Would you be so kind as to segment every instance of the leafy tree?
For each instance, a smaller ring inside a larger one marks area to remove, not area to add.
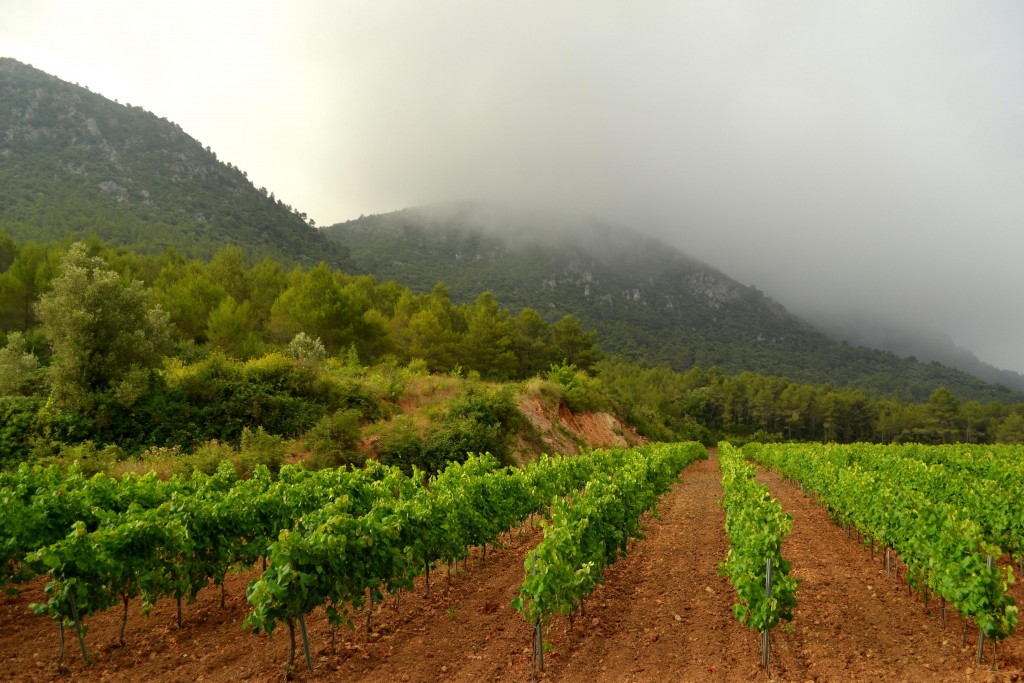
[[[500,307],[490,292],[484,292],[477,299],[466,318],[467,330],[462,342],[462,359],[465,366],[479,372],[482,376],[502,379],[514,376],[517,363],[512,348],[514,329],[510,315]]]
[[[150,307],[148,293],[138,280],[125,284],[103,259],[89,256],[81,243],[75,243],[68,250],[61,263],[59,276],[52,282],[52,289],[42,296],[36,309],[45,335],[50,343],[53,355],[50,368],[51,402],[60,407],[75,409],[90,409],[102,393],[112,392],[120,402],[129,404],[146,389],[152,369],[159,365],[169,344],[169,324],[167,315],[160,307]]]
[[[34,305],[54,275],[56,269],[51,250],[44,246],[30,242],[22,244],[9,267],[0,276],[0,327],[7,330],[28,331],[37,321]]]
[[[1024,414],[1017,412],[1013,412],[1000,424],[996,431],[996,439],[998,443],[1019,444],[1024,444]]]
[[[238,304],[230,294],[209,314],[206,331],[206,336],[210,343],[220,348],[230,356],[243,360],[258,356],[264,347],[258,334],[257,323],[248,300]]]
[[[199,342],[206,340],[206,332],[210,313],[225,297],[225,289],[210,279],[204,267],[199,262],[172,262],[165,266],[154,284],[156,299],[163,309],[167,311],[171,321],[184,339],[190,339]]]
[[[251,286],[249,300],[253,308],[253,312],[264,326],[270,318],[271,308],[274,302],[287,286],[287,277],[279,262],[266,258],[254,266],[249,273],[249,278]]]
[[[26,392],[36,375],[39,365],[37,357],[28,351],[24,336],[18,332],[9,334],[7,346],[0,350],[0,396],[18,395]]]
[[[931,394],[928,404],[929,417],[938,432],[947,440],[951,433],[959,431],[957,427],[959,415],[960,403],[953,393],[944,387],[940,387]]]
[[[245,254],[239,247],[232,245],[226,245],[217,251],[207,268],[207,272],[210,280],[219,284],[226,292],[238,302],[249,300],[251,293],[251,286],[249,272],[245,262]]]
[[[6,232],[0,229],[0,273],[5,272],[11,265],[17,253],[17,247],[14,241],[8,236]]]
[[[521,378],[531,377],[542,372],[553,363],[563,361],[560,357],[556,358],[552,345],[550,325],[532,308],[525,308],[514,318],[515,334],[513,346],[518,363],[517,375]]]
[[[305,332],[320,338],[331,355],[355,342],[355,327],[365,311],[343,292],[331,270],[323,263],[306,273],[297,268],[291,275],[289,285],[272,305],[269,327],[272,333],[282,341],[289,339],[299,332]]]
[[[593,330],[589,331],[584,331],[579,319],[572,315],[565,315],[562,319],[551,326],[552,341],[556,349],[557,359],[575,365],[582,370],[589,371],[600,358],[600,353],[597,347],[597,332]]]
[[[320,339],[311,337],[303,332],[299,332],[292,340],[289,344],[287,350],[287,355],[302,363],[312,364],[316,364],[326,359],[326,350]]]

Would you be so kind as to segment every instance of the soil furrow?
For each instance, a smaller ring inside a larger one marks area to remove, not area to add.
[[[925,607],[918,593],[910,594],[906,582],[887,573],[882,552],[871,553],[854,532],[849,534],[833,523],[825,510],[801,493],[798,483],[784,482],[776,472],[764,472],[758,476],[794,519],[793,530],[783,545],[783,556],[793,564],[793,575],[802,580],[797,593],[798,605],[790,632],[779,639],[793,680],[849,680],[856,681],[899,680],[928,681],[970,680],[1017,680],[1020,674],[1019,662],[1003,659],[1000,673],[990,672],[988,663],[979,666],[976,662],[976,627],[968,627],[968,643],[963,645],[964,619],[948,613],[945,628],[941,624],[940,603],[934,599]],[[1021,636],[1014,636],[1001,653],[1015,652]],[[991,649],[986,650],[986,657],[991,660]]]
[[[610,568],[605,581],[588,601],[586,617],[578,621],[569,644],[564,620],[557,620],[551,630],[557,652],[547,673],[550,680],[637,681],[742,681],[757,676],[758,637],[734,620],[731,609],[735,594],[727,579],[718,573],[718,563],[724,560],[727,552],[717,459],[691,464],[658,506],[660,519],[649,518],[645,524],[646,539],[632,542],[629,554]]]

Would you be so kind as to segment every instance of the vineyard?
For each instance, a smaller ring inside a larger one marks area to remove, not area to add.
[[[27,467],[0,476],[0,580],[12,594],[0,603],[0,655],[9,665],[0,680],[48,680],[64,670],[76,680],[282,680],[286,673],[299,680],[530,680],[665,680],[748,680],[764,676],[769,641],[772,679],[1016,680],[1024,657],[1016,624],[1022,537],[1014,496],[1022,473],[1020,449],[793,445],[723,446],[711,461],[696,443],[598,451],[574,458],[545,457],[522,469],[503,468],[490,456],[473,457],[429,479],[374,464],[365,469],[310,472],[286,466],[276,479],[264,471],[241,481],[229,467],[212,476],[85,478],[74,471]]]

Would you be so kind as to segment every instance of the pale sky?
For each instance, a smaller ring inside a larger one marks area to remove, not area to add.
[[[857,316],[945,333],[993,365],[1024,371],[1024,3],[926,0],[827,2],[823,0],[496,2],[437,0],[179,2],[0,0],[0,56],[9,56],[109,97],[167,118],[321,225],[414,205],[469,199],[554,203],[652,233],[747,284],[753,284],[798,314],[814,318]]]

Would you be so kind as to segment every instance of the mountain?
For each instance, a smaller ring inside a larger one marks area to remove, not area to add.
[[[753,287],[744,286],[719,271],[641,233],[597,221],[502,209],[478,203],[417,208],[361,218],[324,228],[326,234],[349,249],[354,269],[426,291],[442,280],[456,300],[466,302],[486,289],[512,309],[530,306],[552,320],[570,312],[597,331],[605,351],[683,370],[693,366],[716,366],[729,374],[750,371],[781,376],[796,381],[862,388],[872,394],[924,401],[939,386],[947,387],[963,399],[1020,401],[1023,395],[938,363],[922,363],[887,352],[843,343],[820,332]]]
[[[156,252],[172,246],[190,257],[209,257],[223,244],[234,243],[254,255],[271,255],[291,261],[313,263],[323,260],[342,266],[347,253],[306,222],[304,215],[282,203],[264,189],[257,190],[241,170],[218,160],[216,154],[182,131],[177,125],[135,106],[122,105],[9,58],[0,58],[0,228],[20,240],[51,241],[94,234],[105,240]]]

